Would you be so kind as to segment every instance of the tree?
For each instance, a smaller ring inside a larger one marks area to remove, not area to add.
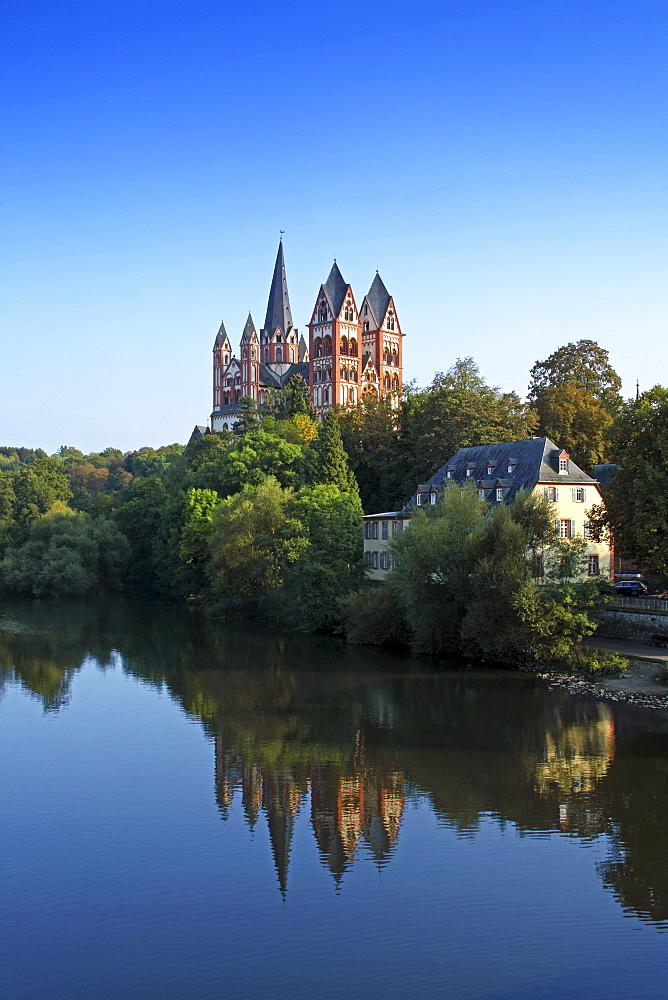
[[[614,416],[621,404],[620,392],[621,379],[610,364],[608,352],[591,340],[581,340],[561,347],[544,361],[538,361],[531,370],[528,398],[535,410],[538,420],[539,433],[548,437],[567,450],[576,463],[586,469],[591,469],[594,464],[605,460],[607,434]]]
[[[321,483],[334,485],[344,492],[351,492],[359,496],[356,480],[349,466],[347,456],[343,446],[337,413],[330,409],[325,415],[318,429],[317,436],[313,442],[306,457],[307,471],[307,480],[312,483]]]
[[[309,388],[303,377],[298,374],[294,374],[283,388],[273,391],[270,396],[269,404],[272,411],[280,418],[289,418],[301,414],[315,420],[315,412],[311,404]]]
[[[307,544],[302,524],[288,510],[289,490],[284,490],[273,477],[269,477],[258,487],[247,487],[241,492],[222,501],[214,513],[208,570],[213,594],[222,608],[229,604],[231,598],[262,598],[282,584],[288,567],[297,560]]]
[[[404,482],[412,465],[410,453],[403,438],[401,421],[402,411],[398,411],[387,397],[372,399],[367,396],[358,407],[339,412],[339,421],[343,444],[359,487],[363,509],[367,512],[388,511],[402,507],[406,501]]]
[[[530,372],[531,378],[528,391],[528,398],[531,403],[536,403],[541,394],[550,388],[572,384],[580,391],[598,400],[609,412],[614,414],[620,406],[621,379],[609,362],[609,353],[592,340],[584,339],[574,343],[570,342],[559,348],[544,361],[537,361]]]
[[[535,425],[535,416],[520,400],[515,393],[502,393],[498,388],[488,386],[480,375],[479,368],[471,357],[458,360],[446,373],[438,373],[429,388],[422,392],[407,392],[402,409],[402,436],[413,457],[404,484],[404,496],[410,496],[418,482],[424,482],[460,448],[527,438],[531,434]]]
[[[121,588],[130,550],[126,539],[110,521],[103,519],[93,520],[88,515],[72,511],[57,502],[50,512],[36,519],[29,528],[26,540],[10,547],[0,563],[0,584],[5,590],[36,595],[57,596],[79,595],[106,590],[117,590]]]
[[[187,587],[190,593],[201,594],[204,590],[207,582],[205,572],[209,554],[209,548],[213,530],[213,520],[215,511],[221,502],[220,496],[214,490],[188,489],[185,499],[184,521],[180,533],[179,554]]]
[[[668,485],[665,480],[668,466],[668,389],[656,385],[637,399],[627,402],[620,411],[611,430],[611,446],[614,460],[621,466],[604,489],[608,521],[612,528],[616,543],[625,555],[660,574],[668,575]]]
[[[255,400],[248,396],[242,396],[238,404],[238,416],[233,426],[233,430],[236,435],[243,435],[250,431],[258,429],[261,425],[261,420],[257,404]]]
[[[154,588],[156,579],[155,552],[155,544],[164,520],[168,496],[161,477],[137,478],[119,493],[118,506],[114,513],[114,521],[129,541],[132,552],[132,558],[129,575],[131,581],[145,588]]]
[[[15,496],[14,519],[25,527],[31,524],[41,515],[45,513],[57,502],[67,504],[72,497],[68,479],[59,458],[39,457],[29,466],[23,468],[13,480],[13,488]]]

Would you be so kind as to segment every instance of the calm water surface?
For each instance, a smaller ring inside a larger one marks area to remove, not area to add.
[[[574,698],[531,677],[442,666],[314,640],[213,624],[186,610],[123,603],[5,602],[0,605],[0,993],[3,998],[342,998],[658,998],[668,995],[668,718],[590,699]]]

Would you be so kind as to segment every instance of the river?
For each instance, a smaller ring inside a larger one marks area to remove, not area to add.
[[[194,610],[149,602],[3,601],[0,605],[0,801],[1,805],[0,990],[3,998],[161,998],[262,998],[304,1000],[391,998],[657,998],[665,995],[668,981],[668,715],[553,690],[536,677],[417,659],[338,643],[207,621]]]

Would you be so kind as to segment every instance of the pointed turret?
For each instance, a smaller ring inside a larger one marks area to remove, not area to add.
[[[343,277],[335,260],[325,284],[324,289],[333,317],[338,318],[349,286]]]
[[[222,349],[226,341],[230,342],[223,322],[222,320],[214,343],[214,349]]]
[[[250,312],[249,312],[241,339],[241,344],[250,343],[253,339],[257,337],[255,326]]]
[[[308,362],[309,358],[308,349],[306,342],[303,336],[304,335],[300,335],[298,347],[298,359],[300,363],[304,362]]]
[[[265,333],[270,337],[279,328],[285,336],[293,326],[292,316],[290,307],[283,251],[283,244],[280,240],[269,296],[264,328]]]
[[[380,328],[385,318],[391,299],[391,297],[377,271],[376,274],[366,298],[370,310],[375,323],[375,329]]]

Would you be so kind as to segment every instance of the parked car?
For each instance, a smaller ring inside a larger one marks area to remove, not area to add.
[[[647,595],[647,586],[639,580],[627,580],[625,581],[620,581],[614,584],[615,594],[635,597]]]

